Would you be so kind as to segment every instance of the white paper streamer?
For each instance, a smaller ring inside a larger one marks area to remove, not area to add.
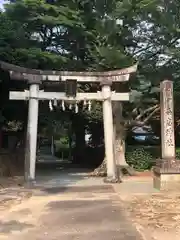
[[[86,98],[83,102],[83,105],[86,106],[87,104]]]
[[[88,111],[91,111],[91,105],[92,107],[91,101],[88,101]]]
[[[75,107],[75,113],[78,113],[78,104],[76,102]]]
[[[70,102],[69,107],[69,109],[72,110],[72,104]]]
[[[57,99],[54,99],[54,102],[53,104],[56,108],[58,104],[57,102]]]
[[[62,101],[61,106],[62,106],[62,110],[65,111],[65,105],[64,101]]]
[[[49,107],[50,111],[53,111],[53,107],[51,99],[49,102]]]

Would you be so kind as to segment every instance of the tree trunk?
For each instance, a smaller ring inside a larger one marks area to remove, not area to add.
[[[122,174],[134,175],[134,171],[127,163],[125,157],[125,147],[126,131],[125,127],[122,124],[123,120],[122,109],[122,103],[118,102],[113,102],[113,113],[114,141],[114,155],[117,168],[117,178],[120,179]],[[97,176],[106,176],[107,169],[106,168],[106,158],[105,158],[99,167],[94,170],[94,172],[90,175]]]
[[[122,114],[122,104],[118,102],[114,102],[113,105],[113,116],[114,140],[114,144],[115,150],[114,148],[115,160],[117,165],[125,166],[129,165],[126,163],[125,156],[125,134],[126,134],[124,126],[121,123],[123,119]]]
[[[73,163],[77,163],[80,164],[84,162],[84,157],[86,144],[85,139],[85,124],[84,120],[81,116],[77,115],[73,117],[73,128],[75,135],[75,152],[73,158]]]
[[[69,151],[68,160],[71,161],[72,161],[72,150],[73,136],[72,126],[72,122],[70,122],[68,132],[68,137],[69,147]]]
[[[126,130],[123,124],[122,125],[123,120],[123,116],[122,113],[123,107],[121,102],[114,102],[113,105],[113,111],[114,129],[114,155],[118,173],[118,178],[122,177],[120,175],[124,173],[131,175],[134,175],[134,171],[127,163],[125,157],[125,146],[126,134]]]
[[[0,150],[2,148],[3,142],[2,130],[1,123],[0,125]]]

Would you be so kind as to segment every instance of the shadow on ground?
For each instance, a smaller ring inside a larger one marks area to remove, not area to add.
[[[41,227],[28,232],[31,239],[45,240],[58,239],[68,240],[75,239],[82,240],[86,239],[105,240],[141,240],[141,237],[132,224],[125,216],[123,210],[119,204],[119,199],[112,186],[92,186],[90,187],[74,187],[47,189],[44,190],[53,194],[56,193],[60,193],[58,197],[54,198],[44,206],[44,211],[40,219]],[[68,193],[63,197],[61,197],[61,192]],[[43,237],[42,233],[45,233]]]
[[[20,222],[16,220],[13,220],[9,221],[0,221],[0,233],[3,234],[1,233],[5,234],[10,233],[16,231],[20,232],[26,228],[33,228],[34,226],[35,225],[31,224]]]
[[[53,187],[41,189],[41,193],[53,195],[55,194],[66,193],[82,193],[86,192],[97,193],[106,193],[107,191],[113,193],[114,191],[112,187],[104,185],[103,187],[102,185],[100,189],[99,186],[90,186],[86,187],[76,186]]]
[[[65,191],[66,187],[75,186],[84,186],[99,185],[103,185],[103,180],[104,179],[100,178],[95,179],[89,176],[89,174],[92,170],[93,169],[82,168],[78,168],[78,166],[74,166],[72,167],[71,163],[70,165],[62,166],[54,166],[54,169],[52,165],[48,169],[46,164],[45,169],[44,168],[40,169],[37,170],[36,181],[35,188],[41,188],[45,189],[44,192],[48,193],[49,191],[54,192],[55,195],[56,190],[57,190],[59,194],[60,191]]]

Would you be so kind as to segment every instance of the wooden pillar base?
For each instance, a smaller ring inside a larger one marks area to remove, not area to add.
[[[180,188],[180,160],[170,159],[161,159],[163,160],[158,160],[156,165],[153,170],[153,187],[159,190],[176,190]]]

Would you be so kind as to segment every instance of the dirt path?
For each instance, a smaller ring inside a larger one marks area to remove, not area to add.
[[[143,240],[131,222],[125,216],[118,195],[111,186],[76,186],[74,187],[55,187],[48,188],[43,191],[36,192],[34,196],[28,200],[1,214],[0,219],[0,239],[3,240],[7,239],[10,240],[29,240],[33,239],[40,240],[57,240],[61,239],[66,240],[82,240],[86,239],[93,240]]]
[[[148,177],[130,177],[123,180],[125,181],[121,184],[114,185],[114,190],[118,193],[121,200],[126,211],[135,224],[139,230],[147,239],[160,240],[168,240],[172,239],[175,240],[179,240],[180,238],[180,189],[176,189],[176,191],[159,191],[153,188],[152,176]]]

